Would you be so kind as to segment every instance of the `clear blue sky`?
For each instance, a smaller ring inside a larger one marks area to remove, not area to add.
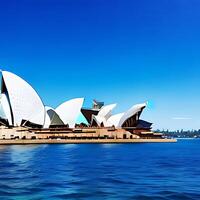
[[[149,107],[143,112],[143,118],[154,123],[154,128],[185,129],[200,128],[200,10],[200,0],[142,0],[138,1],[132,0],[18,0],[12,1],[0,0],[0,63],[1,69],[14,72],[32,84],[46,104],[54,107],[66,100],[76,97],[86,97],[85,106],[90,106],[91,100],[95,98],[110,103],[117,102],[118,106],[115,112],[122,112],[133,104],[149,100]]]

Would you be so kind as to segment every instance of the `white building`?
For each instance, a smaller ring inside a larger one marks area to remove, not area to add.
[[[49,107],[45,107],[41,99],[37,93],[30,84],[29,84],[24,80],[18,76],[10,72],[2,71],[1,96],[1,101],[0,99],[1,107],[1,119],[7,122],[7,125],[12,126],[24,126],[43,127],[47,128],[53,125],[67,125],[72,129],[75,125],[76,121],[83,103],[84,99],[82,98],[73,99],[65,102],[59,106],[55,110]]]
[[[130,127],[135,127],[143,110],[146,106],[146,103],[142,103],[144,104],[137,104],[133,106],[127,111],[126,112],[113,115],[112,116],[112,111],[116,106],[116,104],[106,105],[108,106],[103,106],[97,115],[93,115],[91,125],[94,126],[96,125],[97,126],[109,127],[114,126],[117,128]]]
[[[26,126],[44,128],[48,128],[52,126],[67,126],[70,128],[74,128],[84,102],[84,98],[77,98],[66,101],[60,105],[56,109],[49,107],[45,106],[41,99],[33,87],[24,80],[18,76],[10,72],[2,71],[1,96],[0,104],[1,106],[1,113],[0,115],[1,123],[4,123],[8,126],[15,126],[13,127]],[[135,105],[125,112],[113,115],[112,114],[113,109],[115,108],[117,104],[112,104],[103,106],[97,110],[87,110],[87,109],[83,112],[87,118],[87,120],[91,120],[90,126],[105,127],[109,127],[114,126],[117,128],[132,127],[136,127],[139,122],[139,118],[143,110],[146,106],[146,103]]]

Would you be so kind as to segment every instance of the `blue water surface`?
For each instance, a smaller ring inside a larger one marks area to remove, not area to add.
[[[169,200],[200,199],[200,140],[180,140],[176,143],[116,144],[78,144],[74,145],[70,144],[62,145],[26,145],[0,146],[0,200],[7,199],[15,200],[54,199],[126,199],[151,200],[149,199]]]

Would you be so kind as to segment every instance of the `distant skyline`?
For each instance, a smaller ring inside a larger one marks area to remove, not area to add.
[[[150,1],[146,0],[137,1],[127,0],[42,0],[17,0],[13,1],[1,1],[0,12],[0,69],[10,71],[22,77],[34,87],[46,105],[54,107],[71,98],[85,97],[85,107],[90,107],[94,98],[107,103],[118,103],[115,113],[124,111],[134,104],[148,101],[148,108],[142,113],[142,119],[155,123],[153,129],[200,129],[200,37],[200,0],[174,0],[162,1],[154,0]]]

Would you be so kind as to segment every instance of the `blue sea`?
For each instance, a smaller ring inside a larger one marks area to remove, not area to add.
[[[196,139],[194,140],[180,140],[176,143],[111,144],[78,144],[74,145],[70,144],[62,145],[26,145],[0,146],[0,200],[9,199],[13,200],[66,199],[88,199],[96,200],[100,199],[151,200],[182,200],[186,199],[191,200],[200,200],[200,140]]]

